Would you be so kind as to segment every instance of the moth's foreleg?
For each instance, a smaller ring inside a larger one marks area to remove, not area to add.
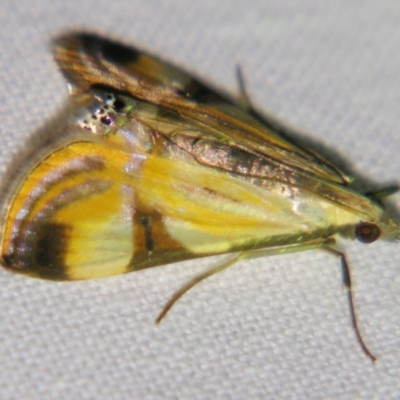
[[[346,258],[345,254],[331,247],[327,247],[325,250],[339,257],[341,261],[342,271],[342,280],[343,284],[347,291],[350,313],[352,325],[355,331],[357,340],[359,343],[363,351],[374,363],[377,359],[370,351],[365,343],[360,331],[359,327],[356,313],[354,305],[354,301],[352,287],[352,282],[350,268]]]

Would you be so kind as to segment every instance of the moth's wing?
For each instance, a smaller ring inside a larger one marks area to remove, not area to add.
[[[271,246],[287,245],[320,236],[320,230],[329,235],[332,226],[355,223],[359,216],[317,195],[298,192],[293,199],[288,189],[283,196],[281,183],[276,190],[268,190],[215,169],[173,158],[142,152],[134,153],[123,148],[110,145],[106,140],[90,140],[82,132],[82,140],[77,140],[79,133],[73,135],[75,141],[49,153],[22,181],[14,197],[10,198],[2,239],[2,264],[11,270],[42,278],[60,280],[88,279],[118,274],[186,259],[235,251],[248,250]]]
[[[69,34],[54,40],[54,56],[60,68],[71,84],[74,92],[83,92],[96,85],[109,87],[150,103],[159,105],[166,112],[175,113],[186,120],[194,127],[201,127],[202,135],[199,139],[213,141],[219,143],[227,143],[232,147],[242,149],[263,158],[274,166],[286,166],[293,180],[299,174],[306,174],[340,184],[347,184],[350,179],[335,166],[317,154],[298,145],[288,138],[287,130],[272,120],[262,123],[246,111],[226,100],[208,88],[177,69],[137,50],[94,35],[86,34]]]

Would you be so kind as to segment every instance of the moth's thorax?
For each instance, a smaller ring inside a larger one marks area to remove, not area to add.
[[[148,129],[135,118],[137,113],[138,103],[135,99],[115,92],[97,89],[93,89],[87,93],[76,96],[75,101],[78,106],[75,112],[70,118],[70,123],[89,132],[99,140],[105,140],[110,145],[123,148],[126,151],[133,151],[150,152],[153,145],[153,135]]]

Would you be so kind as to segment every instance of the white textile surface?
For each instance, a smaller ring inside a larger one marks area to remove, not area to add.
[[[400,399],[400,256],[398,244],[378,242],[367,246],[353,241],[346,245],[355,283],[356,308],[365,341],[379,360],[375,366],[361,351],[350,323],[346,294],[342,289],[339,260],[323,252],[313,251],[243,262],[195,287],[182,298],[158,327],[153,323],[159,311],[175,290],[216,260],[202,259],[104,279],[79,282],[48,282],[16,275],[0,269],[0,399],[58,399]],[[70,0],[66,2],[46,0],[3,0],[0,9],[0,164],[3,171],[25,139],[63,104],[68,87],[52,60],[48,45],[52,37],[64,31],[90,31],[139,47],[169,61],[219,89],[233,95],[239,91],[234,68],[241,65],[250,97],[259,110],[267,111],[308,133],[308,137],[333,154],[350,172],[375,188],[400,181],[400,2],[368,0],[302,1],[278,0],[194,0],[190,1],[122,0]],[[391,208],[400,210],[400,194],[391,197]]]

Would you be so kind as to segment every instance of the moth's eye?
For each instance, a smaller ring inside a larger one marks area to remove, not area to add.
[[[362,222],[358,224],[357,224],[355,228],[355,235],[358,240],[363,243],[371,243],[377,240],[380,236],[381,232],[380,228],[376,225],[371,223],[366,222]]]

